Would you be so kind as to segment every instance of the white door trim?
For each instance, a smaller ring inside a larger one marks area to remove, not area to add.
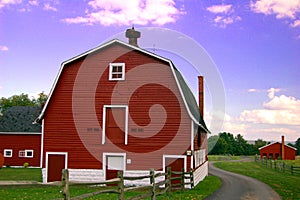
[[[184,160],[184,169],[186,173],[187,167],[187,156],[185,155],[163,155],[163,172],[165,172],[166,162],[166,158],[183,158]]]
[[[126,153],[114,153],[104,152],[103,155],[103,161],[102,166],[104,178],[105,181],[106,179],[106,169],[107,157],[110,156],[119,156],[123,157],[123,167],[124,165],[123,170],[125,173],[126,169]]]
[[[63,168],[67,169],[68,157],[68,152],[46,152],[46,166],[45,164],[46,168],[46,182],[48,182],[48,156],[51,155],[64,155],[65,157],[65,167]]]
[[[106,109],[109,108],[125,108],[125,145],[127,145],[128,141],[128,105],[104,105],[103,109],[102,128],[103,126],[102,131],[102,144],[105,144],[105,136],[106,120]]]

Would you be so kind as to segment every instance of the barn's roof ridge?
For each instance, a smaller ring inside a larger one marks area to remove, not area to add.
[[[59,72],[51,89],[49,96],[45,105],[42,111],[38,117],[34,122],[38,123],[42,120],[46,110],[55,88],[58,82],[58,80],[63,70],[65,65],[78,59],[88,55],[101,49],[111,45],[115,43],[118,43],[127,47],[138,51],[166,62],[169,63],[176,82],[179,89],[182,97],[184,101],[185,106],[192,120],[199,126],[204,130],[209,133],[210,133],[201,115],[200,114],[198,106],[194,96],[191,91],[191,90],[185,81],[181,74],[170,59],[161,56],[141,48],[127,43],[123,41],[117,39],[113,39],[106,42],[96,47],[63,62],[62,63]]]
[[[259,150],[263,149],[267,147],[277,143],[281,145],[281,143],[279,142],[273,142],[271,143],[259,148]],[[286,144],[283,145],[290,148],[291,148],[295,150],[297,150],[297,148],[291,146]]]

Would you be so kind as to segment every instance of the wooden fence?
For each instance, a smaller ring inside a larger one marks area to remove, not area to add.
[[[284,162],[285,161],[279,160],[275,160],[263,158],[258,157],[260,156],[255,156],[255,162],[260,162],[260,163],[268,168],[274,169],[280,172],[288,172],[292,174],[293,175],[300,175],[300,166],[289,165]]]
[[[190,189],[194,187],[194,181],[192,168],[189,172],[184,172],[183,168],[181,172],[170,171],[172,170],[169,166],[166,173],[155,173],[153,169],[150,169],[149,174],[144,176],[127,177],[123,175],[123,171],[118,171],[118,177],[114,179],[108,180],[104,182],[94,183],[69,183],[69,172],[67,168],[62,171],[62,187],[61,192],[64,200],[78,200],[105,193],[114,193],[118,194],[118,200],[124,200],[124,194],[126,191],[143,190],[148,189],[149,192],[134,196],[126,199],[129,200],[134,200],[149,197],[153,200],[155,200],[157,195],[161,195],[166,193],[169,194],[173,190],[184,190],[186,185],[190,185]],[[105,186],[101,187],[101,190],[86,194],[82,194],[82,195],[71,198],[69,188],[73,185],[107,185],[109,184],[117,184],[117,188],[116,186],[115,189],[105,189]],[[144,179],[149,179],[149,185],[133,187],[126,187],[124,184],[124,180],[131,181],[141,180]],[[165,180],[157,182],[156,179],[163,176]],[[172,181],[176,181],[176,180],[180,183],[172,184]]]

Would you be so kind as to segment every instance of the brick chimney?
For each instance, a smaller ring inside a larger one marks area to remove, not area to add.
[[[198,99],[199,97],[198,101],[199,99],[199,109],[201,117],[204,119],[204,80],[203,76],[198,76],[198,92],[199,92],[198,96],[199,94]]]
[[[129,40],[129,44],[133,45],[137,47],[138,47],[137,40],[139,37],[140,39],[141,34],[140,32],[135,30],[133,26],[131,29],[127,29],[126,32],[125,36],[126,34],[126,36]]]
[[[284,144],[285,146],[284,140],[284,136],[281,136],[281,153],[282,155],[281,156],[283,161],[285,158],[285,148]]]

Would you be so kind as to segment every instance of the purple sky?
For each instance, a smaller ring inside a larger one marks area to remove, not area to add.
[[[241,3],[234,0],[229,1],[171,0],[138,0],[126,1],[122,0],[50,1],[44,1],[0,0],[0,97],[7,97],[17,94],[25,93],[35,95],[42,91],[49,92],[62,62],[99,45],[116,34],[122,33],[133,24],[137,30],[149,27],[158,27],[171,29],[191,38],[205,49],[215,63],[223,81],[226,98],[225,104],[226,112],[224,123],[221,131],[227,131],[235,134],[240,133],[247,139],[280,140],[280,135],[285,135],[287,140],[294,141],[300,137],[300,12],[300,0],[248,0]],[[205,117],[209,126],[214,114],[210,108],[209,101],[207,101]],[[197,77],[193,70],[184,74],[188,79]],[[144,38],[142,31],[141,45]],[[193,82],[188,80],[193,89]],[[164,53],[157,50],[157,54]]]

